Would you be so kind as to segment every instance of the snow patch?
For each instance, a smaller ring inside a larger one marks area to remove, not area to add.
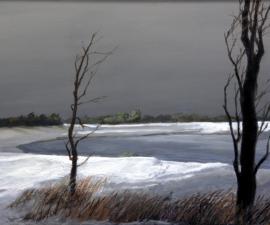
[[[209,170],[227,167],[228,165],[220,163],[206,163],[184,162],[178,162],[164,161],[151,157],[134,157],[118,158],[96,157],[91,157],[83,166],[79,167],[79,176],[94,176],[107,178],[108,183],[119,185],[122,183],[129,184],[132,188],[136,183],[136,187],[142,188],[148,185],[152,185],[164,183],[174,180],[174,181],[178,181],[189,178]],[[0,156],[0,170],[5,172],[0,174],[0,180],[2,192],[0,192],[0,197],[8,193],[16,193],[27,188],[30,188],[46,181],[58,179],[64,177],[69,174],[70,166],[70,162],[66,156],[44,155],[1,153]],[[83,161],[86,157],[80,157],[78,161]]]

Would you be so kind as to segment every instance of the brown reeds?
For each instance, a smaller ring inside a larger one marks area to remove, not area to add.
[[[202,194],[197,194],[179,199],[171,199],[171,197],[167,197],[149,194],[144,192],[126,191],[106,193],[101,193],[101,187],[105,184],[105,179],[99,180],[87,178],[78,182],[78,185],[75,194],[71,196],[67,189],[68,185],[64,182],[41,188],[28,190],[22,193],[10,206],[13,207],[28,206],[29,212],[25,215],[25,219],[37,220],[42,220],[52,216],[75,219],[82,221],[91,220],[96,220],[100,221],[107,220],[118,223],[121,222],[127,222],[151,220],[158,220],[176,223],[182,223],[190,225],[230,225],[234,223],[235,217],[235,195],[230,191],[218,191]],[[270,224],[270,200],[259,196],[252,211],[252,217],[249,224],[258,225]]]

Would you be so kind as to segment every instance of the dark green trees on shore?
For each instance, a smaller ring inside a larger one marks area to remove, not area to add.
[[[207,116],[196,114],[186,114],[180,113],[170,114],[148,115],[143,115],[140,110],[133,110],[129,112],[120,112],[113,114],[109,115],[95,116],[85,116],[81,118],[81,122],[85,124],[109,124],[113,125],[120,124],[125,124],[148,123],[163,123],[186,122],[226,122],[226,117],[222,115],[220,116]],[[64,123],[70,124],[71,119],[67,119],[61,118],[59,114],[53,113],[49,115],[41,114],[36,114],[32,112],[27,115],[23,115],[15,117],[0,118],[0,127],[30,126],[48,126],[61,125]],[[235,120],[234,118],[231,119]]]
[[[47,115],[43,114],[37,115],[32,112],[25,116],[22,115],[18,117],[14,117],[4,118],[0,119],[0,127],[6,127],[25,126],[47,126],[60,125],[62,124],[62,120],[59,114],[51,113],[53,114]]]
[[[141,111],[139,110],[133,110],[129,113],[125,112],[119,112],[113,115],[109,115],[92,117],[86,116],[82,118],[82,122],[86,124],[122,124],[145,123],[154,123],[171,122],[169,123],[178,122],[225,122],[227,117],[223,116],[213,116],[215,117],[206,116],[195,114],[182,114],[184,113],[171,114],[149,115],[142,115]]]
[[[82,122],[86,124],[116,124],[133,123],[137,123],[142,122],[142,116],[140,110],[134,110],[129,113],[125,112],[119,112],[115,114],[111,115],[97,116],[94,117],[86,116],[82,118]]]

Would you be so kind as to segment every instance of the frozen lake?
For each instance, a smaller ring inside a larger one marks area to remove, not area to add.
[[[107,157],[126,157],[130,156],[153,157],[162,160],[184,162],[198,162],[202,163],[217,162],[231,164],[233,160],[233,149],[231,137],[228,132],[226,123],[191,123],[175,124],[148,124],[144,126],[133,125],[103,126],[91,137],[84,141],[79,146],[79,154],[85,156],[89,155]],[[18,146],[26,153],[57,155],[66,155],[65,145],[66,139],[35,142]],[[266,146],[267,134],[265,133],[258,142],[258,159],[264,154]],[[264,168],[270,168],[270,159],[264,164]],[[87,131],[83,131],[85,134]]]

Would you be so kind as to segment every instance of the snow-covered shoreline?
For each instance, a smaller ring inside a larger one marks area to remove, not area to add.
[[[23,189],[32,187],[46,181],[58,179],[68,175],[69,171],[70,162],[66,156],[28,154],[22,152],[15,146],[35,141],[42,141],[54,138],[64,137],[66,132],[66,127],[44,127],[24,128],[4,128],[0,129],[0,163],[1,171],[7,171],[0,176],[1,190],[0,196],[10,193],[16,193],[22,191]],[[197,173],[209,171],[209,169],[218,168],[224,168],[229,166],[221,163],[196,163],[164,161],[151,157],[118,157],[114,158],[100,157],[91,157],[86,164],[79,169],[80,176],[102,176],[107,177],[110,182],[114,185],[126,188],[131,186],[139,188],[141,187],[152,186],[171,181],[175,181],[192,177]],[[128,125],[127,128],[139,125]],[[85,157],[80,157],[81,161]],[[163,124],[165,126],[170,126]]]
[[[79,177],[85,177],[90,176],[106,178],[108,183],[108,187],[117,187],[117,190],[127,188],[136,189],[140,188],[145,189],[161,184],[172,182],[179,182],[197,176],[208,173],[212,170],[227,170],[229,166],[221,163],[186,163],[166,161],[159,160],[151,157],[124,157],[118,158],[96,157],[91,157],[84,165],[79,168]],[[25,189],[42,184],[47,181],[55,180],[63,178],[69,174],[70,162],[66,156],[24,154],[20,153],[0,153],[0,165],[1,171],[7,171],[0,176],[1,190],[0,197],[10,193],[18,193]],[[79,161],[83,161],[85,157],[80,157]]]
[[[78,131],[78,135],[84,135],[94,130],[93,135],[98,136],[121,135],[143,135],[174,134],[227,134],[231,131],[227,122],[189,122],[181,123],[149,123],[129,124],[125,124],[111,125],[105,124],[101,125],[93,124],[85,124],[83,130],[79,124],[75,126]],[[266,127],[265,132],[270,131],[270,121],[265,122]],[[237,125],[236,123],[233,123],[233,128],[236,129]],[[64,127],[68,127],[68,124],[64,124]],[[259,121],[259,126],[261,123]]]
[[[0,128],[0,165],[1,171],[5,171],[5,173],[1,173],[0,178],[1,188],[0,197],[8,193],[6,192],[14,193],[33,186],[48,180],[58,179],[67,175],[69,171],[70,162],[66,156],[27,154],[21,152],[16,146],[36,141],[42,141],[55,138],[64,137],[66,133],[66,127],[35,127],[31,128],[22,127],[18,128]],[[118,157],[114,158],[98,157],[91,157],[87,163],[79,170],[80,175],[85,176],[107,176],[113,185],[127,187],[131,186],[141,188],[139,187],[153,186],[168,182],[173,182],[192,177],[198,174],[208,172],[212,169],[225,168],[229,167],[227,164],[219,163],[174,162],[161,160],[151,157]],[[143,127],[145,125],[120,125],[128,127],[126,131],[129,134],[129,128],[139,126]],[[163,126],[173,126],[173,124],[156,124],[147,126],[154,126],[158,127]],[[119,128],[119,124],[113,128]],[[111,127],[109,124],[104,127]],[[84,156],[79,159],[83,160]]]

